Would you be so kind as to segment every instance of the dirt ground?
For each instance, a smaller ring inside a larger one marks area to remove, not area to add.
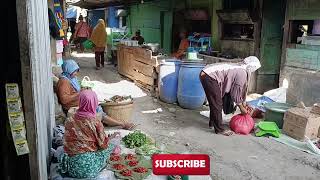
[[[300,151],[265,137],[260,138],[249,135],[248,136],[236,135],[229,137],[214,134],[208,127],[208,118],[199,114],[200,110],[189,110],[183,109],[175,105],[170,105],[163,103],[158,100],[148,96],[135,99],[135,106],[133,118],[133,122],[141,125],[137,127],[152,136],[156,141],[159,146],[163,145],[173,152],[200,153],[209,154],[211,161],[211,175],[212,179],[231,180],[245,180],[249,179],[270,180],[286,179],[291,180],[313,180],[320,179],[320,158]],[[107,83],[114,83],[123,79],[117,72],[116,68],[110,65],[99,71],[95,70],[95,64],[93,54],[83,54],[82,57],[75,58],[80,65],[80,77],[89,75],[91,79]],[[162,112],[151,114],[145,114],[141,111],[158,109],[156,108],[162,108]],[[208,110],[205,106],[202,110]]]

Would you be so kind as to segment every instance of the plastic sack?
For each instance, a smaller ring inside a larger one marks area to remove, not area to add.
[[[246,115],[239,114],[232,117],[229,126],[230,124],[231,131],[232,129],[235,133],[240,134],[246,135],[249,134],[254,127],[254,121],[252,117],[250,115],[246,114]]]
[[[91,89],[94,87],[94,83],[92,82],[91,81],[89,77],[87,76],[86,76],[82,79],[81,83],[80,83],[82,88],[86,88]]]
[[[250,107],[254,109],[258,109],[262,111],[262,112],[266,112],[265,106],[264,105],[268,103],[274,102],[273,100],[268,97],[264,96],[259,97],[258,99],[247,102],[247,103]]]
[[[263,118],[262,112],[263,113],[267,112],[266,111],[265,107],[264,106],[265,104],[274,102],[273,100],[268,97],[264,96],[259,97],[258,99],[250,101],[247,103],[250,108],[251,108],[250,111],[250,115],[254,118]]]
[[[87,49],[92,49],[94,46],[93,42],[89,40],[87,40],[82,43],[84,48]]]
[[[115,135],[117,136],[111,139],[110,140],[109,142],[115,146],[114,150],[113,151],[114,154],[119,155],[121,153],[121,149],[120,145],[122,137],[119,135]]]

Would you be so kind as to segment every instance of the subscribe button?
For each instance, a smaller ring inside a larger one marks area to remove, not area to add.
[[[210,159],[208,155],[202,154],[156,154],[152,156],[152,158],[153,174],[158,175],[209,175],[210,173]]]

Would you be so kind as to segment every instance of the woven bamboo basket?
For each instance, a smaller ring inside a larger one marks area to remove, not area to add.
[[[131,101],[129,102],[117,103],[113,102],[109,102],[101,104],[102,107],[105,113],[109,116],[118,121],[125,122],[130,122],[133,111],[133,106],[134,108],[133,101]]]

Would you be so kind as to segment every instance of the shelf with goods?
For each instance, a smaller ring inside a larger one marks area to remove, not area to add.
[[[117,50],[117,46],[120,42],[120,41],[131,37],[130,33],[129,33],[127,28],[107,28],[107,31],[108,35],[107,40],[108,44],[112,45],[111,46],[112,51],[113,50]]]
[[[202,37],[198,38],[194,36],[190,36],[188,37],[189,45],[189,49],[191,49],[198,52],[201,51],[205,51],[209,48],[211,48],[211,37]]]

